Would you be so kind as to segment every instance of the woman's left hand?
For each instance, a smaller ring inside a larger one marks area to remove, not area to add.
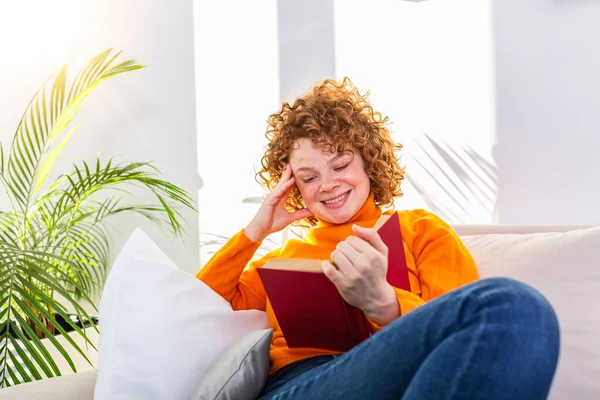
[[[399,316],[400,312],[395,292],[392,286],[387,282],[388,250],[375,229],[360,227],[353,224],[353,230],[357,236],[350,236],[344,241],[339,243],[336,249],[331,254],[331,261],[323,261],[322,267],[325,274],[337,288],[342,297],[350,304],[360,309],[373,321],[381,326],[385,326]]]

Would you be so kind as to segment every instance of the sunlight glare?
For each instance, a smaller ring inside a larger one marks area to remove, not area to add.
[[[83,28],[81,20],[77,18],[80,2],[73,0],[22,0],[17,2],[5,2],[0,5],[0,36],[8,39],[3,41],[3,57],[20,60],[19,62],[39,60],[40,54],[60,63],[66,62],[70,55],[72,43],[78,32]],[[8,60],[4,59],[2,65]]]

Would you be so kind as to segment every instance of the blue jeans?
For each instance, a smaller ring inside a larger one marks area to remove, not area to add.
[[[539,400],[547,397],[557,364],[560,342],[559,327],[555,312],[549,303],[538,291],[522,283],[507,278],[490,278],[471,283],[433,300],[404,315],[351,350],[339,356],[320,356],[299,361],[285,367],[270,376],[260,399],[345,400],[394,399],[417,400],[458,399],[473,400]]]

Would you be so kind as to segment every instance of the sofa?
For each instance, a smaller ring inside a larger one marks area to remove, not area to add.
[[[580,400],[600,398],[600,291],[600,227],[586,226],[550,225],[457,225],[453,227],[471,252],[477,264],[481,278],[504,276],[520,280],[537,288],[551,301],[558,315],[561,328],[561,351],[558,368],[549,398],[554,400],[575,399]],[[94,398],[94,389],[96,378],[95,366],[80,364],[84,367],[77,373],[67,373],[62,376],[0,389],[0,400],[40,400],[44,399],[83,400]]]

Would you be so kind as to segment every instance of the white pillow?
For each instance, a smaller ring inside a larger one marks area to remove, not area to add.
[[[227,350],[213,365],[210,370],[203,378],[190,400],[256,400],[260,394],[266,382],[270,365],[270,347],[272,336],[271,328],[258,331],[251,332]]]
[[[119,254],[108,277],[99,309],[99,323],[98,374],[94,396],[94,400],[170,400],[189,399],[194,390],[215,361],[227,349],[250,332],[268,328],[266,313],[257,310],[233,311],[229,303],[192,275],[178,269],[173,263],[140,229],[136,229]]]
[[[554,307],[559,319],[561,335],[561,347],[559,363],[549,399],[600,399],[600,326],[600,227],[559,233],[513,234],[495,234],[472,236],[463,236],[462,240],[471,252],[477,264],[481,278],[500,276],[510,277],[531,285],[544,294]]]

